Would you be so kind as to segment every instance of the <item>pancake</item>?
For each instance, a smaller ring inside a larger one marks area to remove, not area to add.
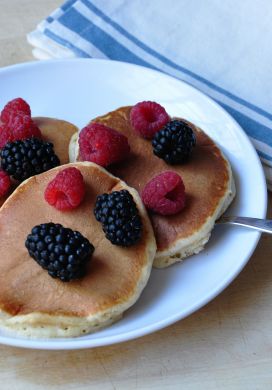
[[[59,157],[61,164],[65,164],[69,163],[69,153],[68,151],[69,147],[69,143],[72,136],[78,130],[76,126],[66,121],[52,118],[42,117],[37,117],[32,119],[40,129],[44,140],[54,143],[54,148],[55,154]],[[12,186],[8,194],[0,198],[0,207],[14,190],[17,186],[18,182],[13,181]]]
[[[129,158],[107,168],[111,173],[119,177],[133,187],[140,193],[149,180],[163,171],[170,170],[177,172],[183,179],[187,195],[186,206],[180,213],[170,216],[163,216],[149,212],[157,243],[157,251],[154,262],[154,266],[159,268],[168,266],[189,256],[200,252],[208,241],[216,220],[227,208],[235,196],[235,187],[230,165],[220,149],[206,133],[191,123],[185,120],[194,130],[197,140],[197,144],[189,161],[181,165],[169,165],[163,160],[157,157],[153,153],[151,142],[135,134],[130,124],[129,118],[131,107],[123,107],[91,121],[112,127],[127,137],[131,148],[131,154]],[[71,138],[70,153],[70,160],[81,160],[76,136]]]
[[[21,184],[4,204],[0,211],[0,245],[1,249],[0,260],[0,325],[6,329],[31,337],[72,337],[95,331],[121,318],[123,312],[136,302],[148,280],[156,250],[155,238],[149,218],[137,192],[96,164],[90,163],[77,163],[55,168],[39,175],[30,178]],[[81,279],[65,283],[51,277],[29,255],[25,245],[25,239],[33,226],[49,222],[59,223],[74,230],[80,231],[96,248],[87,268],[87,274]],[[114,246],[106,239],[100,223],[96,221],[93,212],[94,205],[97,195],[105,192],[118,191],[126,188],[132,195],[137,205],[143,226],[142,237],[138,243],[128,248]],[[44,191],[48,183],[55,177],[57,173],[68,166],[73,166],[79,169],[83,175],[86,188],[85,198],[78,208],[67,212],[58,211],[44,201]]]

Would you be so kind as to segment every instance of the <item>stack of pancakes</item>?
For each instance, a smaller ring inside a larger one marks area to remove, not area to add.
[[[67,122],[41,118],[34,119],[46,139],[54,143],[54,148],[63,165],[68,160],[68,144],[71,137],[69,149],[71,166],[77,167],[82,173],[87,190],[83,203],[76,209],[67,213],[56,210],[46,203],[43,196],[46,186],[64,166],[58,167],[27,180],[16,189],[0,209],[0,245],[1,249],[0,266],[0,325],[9,330],[31,337],[55,337],[76,336],[91,332],[110,324],[120,318],[125,310],[135,303],[147,283],[152,265],[162,268],[200,251],[208,240],[216,220],[227,208],[235,195],[235,188],[230,165],[218,147],[203,131],[192,124],[198,142],[189,162],[180,166],[170,167],[182,177],[185,185],[187,198],[186,207],[180,213],[170,216],[163,216],[146,211],[139,194],[147,182],[153,177],[170,168],[164,161],[154,156],[150,142],[140,137],[135,136],[130,124],[129,117],[131,107],[124,107],[93,120],[115,129],[127,137],[131,148],[131,155],[126,161],[110,167],[108,171],[92,163],[80,161],[77,138],[78,132],[71,136],[75,131],[75,127]],[[64,226],[78,230],[94,244],[95,251],[84,278],[66,283],[51,278],[29,255],[24,245],[25,238],[33,226],[48,222],[60,223]],[[92,214],[96,197],[102,193],[122,190],[127,189],[132,195],[139,211],[143,224],[143,233],[140,242],[128,248],[124,248],[112,245],[105,237],[100,225]]]

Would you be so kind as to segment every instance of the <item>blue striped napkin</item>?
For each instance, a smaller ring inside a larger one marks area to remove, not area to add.
[[[129,62],[160,70],[185,81],[199,89],[214,99],[232,115],[247,133],[256,148],[263,163],[270,189],[272,185],[272,55],[271,47],[272,37],[271,21],[272,17],[272,9],[270,0],[248,0],[243,2],[234,0],[192,0],[113,0],[68,0],[37,26],[36,30],[28,34],[28,41],[34,46],[33,53],[39,59],[52,58],[88,57],[105,58]]]

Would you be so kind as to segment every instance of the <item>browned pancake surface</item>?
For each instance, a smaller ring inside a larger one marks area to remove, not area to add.
[[[147,243],[150,238],[150,230],[148,231],[147,223],[143,220],[143,234],[139,243],[129,248],[124,248],[112,245],[105,237],[100,223],[96,221],[93,212],[94,205],[97,195],[102,193],[121,189],[120,180],[109,175],[96,166],[87,167],[82,164],[78,164],[86,186],[86,193],[83,203],[75,210],[64,212],[59,211],[49,205],[44,199],[44,191],[47,185],[63,167],[59,167],[32,178],[25,184],[21,185],[5,204],[0,212],[0,308],[13,315],[39,312],[57,315],[86,316],[98,312],[125,301],[133,294],[143,268],[147,261],[146,253]],[[25,246],[25,240],[33,226],[49,222],[59,223],[66,227],[80,231],[95,247],[95,251],[87,269],[87,274],[84,278],[65,283],[51,277],[30,257]]]
[[[204,224],[208,217],[213,215],[215,210],[226,191],[229,180],[229,174],[227,164],[219,149],[215,144],[204,132],[194,127],[197,140],[197,144],[190,159],[187,163],[180,165],[169,165],[163,160],[155,156],[153,152],[151,141],[144,139],[135,133],[130,125],[129,116],[131,107],[123,107],[104,116],[94,119],[93,121],[105,124],[123,133],[128,139],[131,149],[131,154],[129,158],[113,166],[109,167],[110,172],[119,177],[140,192],[149,180],[160,173],[169,170],[177,172],[182,177],[185,184],[187,196],[186,206],[183,211],[173,216],[166,217],[150,213],[151,218],[159,251],[166,250],[172,246],[177,240],[190,236],[199,229]]]
[[[33,119],[36,124],[40,129],[44,140],[54,143],[54,150],[57,156],[59,157],[61,164],[65,164],[69,162],[69,153],[68,149],[70,140],[73,134],[77,131],[77,127],[67,121],[44,117],[37,117]],[[6,196],[0,197],[0,207],[14,190],[19,183],[13,182],[13,185],[10,191]]]
[[[55,154],[59,157],[61,165],[69,163],[69,143],[72,136],[77,130],[76,126],[66,121],[58,119],[43,117],[37,117],[33,119],[34,121],[40,129],[42,134],[42,138],[47,141],[53,143],[54,147]]]

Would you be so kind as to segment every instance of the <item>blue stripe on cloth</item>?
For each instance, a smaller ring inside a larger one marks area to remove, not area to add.
[[[54,20],[54,18],[50,16],[49,15],[46,19],[46,20],[48,23],[52,23]]]
[[[58,8],[50,15],[46,18],[46,20],[48,23],[52,23],[55,20],[59,18],[60,12],[66,12],[77,0],[67,0]]]
[[[272,129],[267,127],[252,119],[238,111],[227,105],[222,103],[222,102],[217,101],[217,103],[223,107],[227,111],[232,115],[245,131],[247,135],[272,147]]]
[[[107,56],[112,59],[124,61],[146,66],[155,69],[149,62],[145,61],[137,56],[128,49],[122,45],[107,33],[91,22],[73,8],[71,8],[58,19],[61,24],[78,34],[97,47]],[[230,113],[244,129],[249,136],[264,143],[272,147],[272,130],[252,119],[226,104],[214,99]],[[45,34],[60,43],[70,48],[78,55],[82,57],[90,57],[90,55],[80,49],[69,41],[60,37],[52,32],[51,30],[46,29]],[[259,155],[267,160],[272,161],[272,157],[258,150]],[[85,4],[85,0],[82,0]]]
[[[50,38],[64,46],[69,48],[74,52],[80,57],[87,58],[91,58],[91,56],[87,53],[80,49],[69,41],[57,35],[47,28],[44,30],[44,34],[46,35]]]
[[[91,42],[110,58],[138,64],[154,68],[152,65],[138,57],[116,41],[113,37],[106,33],[87,19],[73,8],[72,8],[59,18],[59,22],[66,27],[75,32],[88,41]],[[267,127],[250,118],[233,108],[219,101],[216,101],[230,113],[245,130],[248,135],[271,146],[272,148],[272,131]],[[75,46],[72,50],[79,50]],[[88,54],[84,53],[85,58]],[[70,46],[71,43],[67,42]],[[63,38],[58,38],[59,40]]]
[[[60,6],[60,7],[64,12],[68,10],[77,0],[67,0],[67,1]]]
[[[142,42],[110,18],[88,0],[81,0],[82,3],[91,10],[98,16],[113,27],[119,32],[135,44],[148,53],[152,55],[159,60],[169,66],[190,76],[203,83],[207,85],[211,88],[221,93],[230,98],[238,103],[247,107],[259,114],[271,120],[272,120],[272,114],[252,104],[222,88],[216,85],[208,80],[181,66],[175,63],[158,52],[148,46]]]
[[[78,34],[83,38],[90,42],[102,52],[109,58],[115,60],[124,61],[148,67],[157,70],[157,68],[137,56],[121,44],[117,42],[114,38],[94,24],[88,19],[78,12],[73,8],[72,8],[58,19],[59,23]]]
[[[272,157],[261,151],[257,150],[258,153],[260,157],[272,162]]]

